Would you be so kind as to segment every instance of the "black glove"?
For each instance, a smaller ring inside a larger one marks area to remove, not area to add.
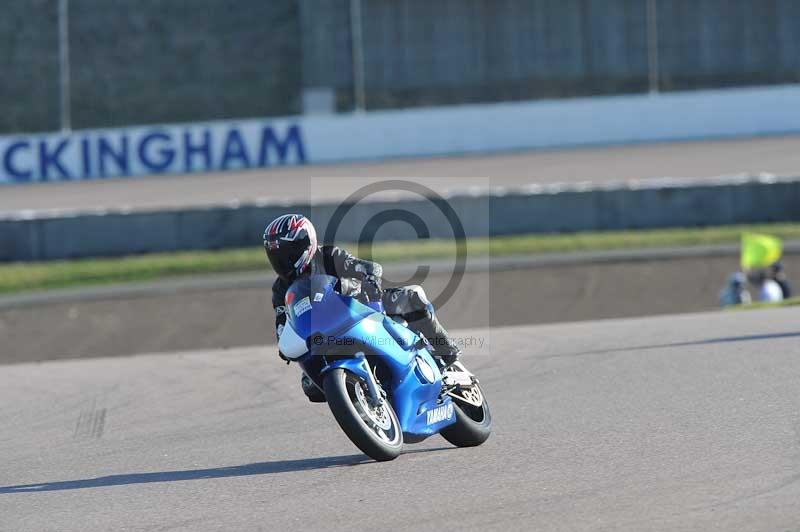
[[[370,274],[364,276],[362,283],[362,290],[371,302],[377,302],[381,301],[382,295],[381,281],[380,277]]]

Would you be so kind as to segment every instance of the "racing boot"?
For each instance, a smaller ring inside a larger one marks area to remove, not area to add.
[[[458,360],[460,354],[460,350],[436,317],[435,313],[429,309],[424,317],[409,323],[409,328],[415,331],[422,333],[431,345],[433,349],[433,356],[438,359],[443,369],[450,366]]]
[[[301,377],[301,388],[311,403],[324,403],[326,400],[324,393],[304,372]]]

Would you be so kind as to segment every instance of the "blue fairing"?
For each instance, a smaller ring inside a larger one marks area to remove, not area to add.
[[[376,312],[375,310],[353,298],[342,296],[334,291],[338,280],[334,277],[321,275],[316,275],[296,281],[287,292],[286,300],[289,319],[296,333],[303,338],[308,338],[315,334],[320,333],[326,336],[334,336],[350,327],[359,320]]]
[[[381,383],[397,415],[407,440],[427,437],[456,421],[449,396],[440,399],[441,375],[435,362],[426,348],[419,346],[417,335],[384,315],[380,304],[364,304],[352,298],[343,296],[335,292],[337,281],[335,277],[315,275],[294,282],[287,293],[287,310],[289,322],[297,334],[310,344],[312,350],[299,361],[303,368],[316,383],[321,384],[325,374],[335,368],[346,369],[367,382],[370,378],[368,364],[364,357],[377,359],[388,370],[389,378],[383,377]],[[427,372],[421,370],[419,360],[429,368]],[[336,358],[327,358],[335,350]],[[429,383],[426,374],[433,377]]]

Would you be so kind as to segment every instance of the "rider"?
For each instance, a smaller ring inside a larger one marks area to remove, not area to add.
[[[404,318],[410,329],[425,336],[433,348],[433,355],[440,360],[443,366],[449,366],[458,359],[460,351],[436,317],[433,307],[422,288],[416,285],[385,289],[381,288],[382,267],[378,263],[357,258],[341,248],[330,245],[318,246],[315,228],[305,216],[298,214],[285,214],[272,221],[265,229],[263,240],[267,258],[278,277],[272,286],[272,302],[276,317],[276,336],[280,337],[286,321],[285,295],[292,282],[299,277],[317,273],[330,275],[339,278],[342,293],[353,297],[365,296],[372,300],[381,299],[387,316]],[[300,383],[311,402],[321,402],[325,400],[321,392],[304,373]]]

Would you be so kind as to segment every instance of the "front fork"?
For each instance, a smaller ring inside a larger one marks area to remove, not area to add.
[[[367,388],[368,396],[371,406],[377,406],[381,404],[383,400],[382,392],[363,352],[356,352],[353,358],[345,358],[336,360],[326,365],[320,372],[322,376],[335,369],[344,369],[351,372],[362,380],[366,384]]]

